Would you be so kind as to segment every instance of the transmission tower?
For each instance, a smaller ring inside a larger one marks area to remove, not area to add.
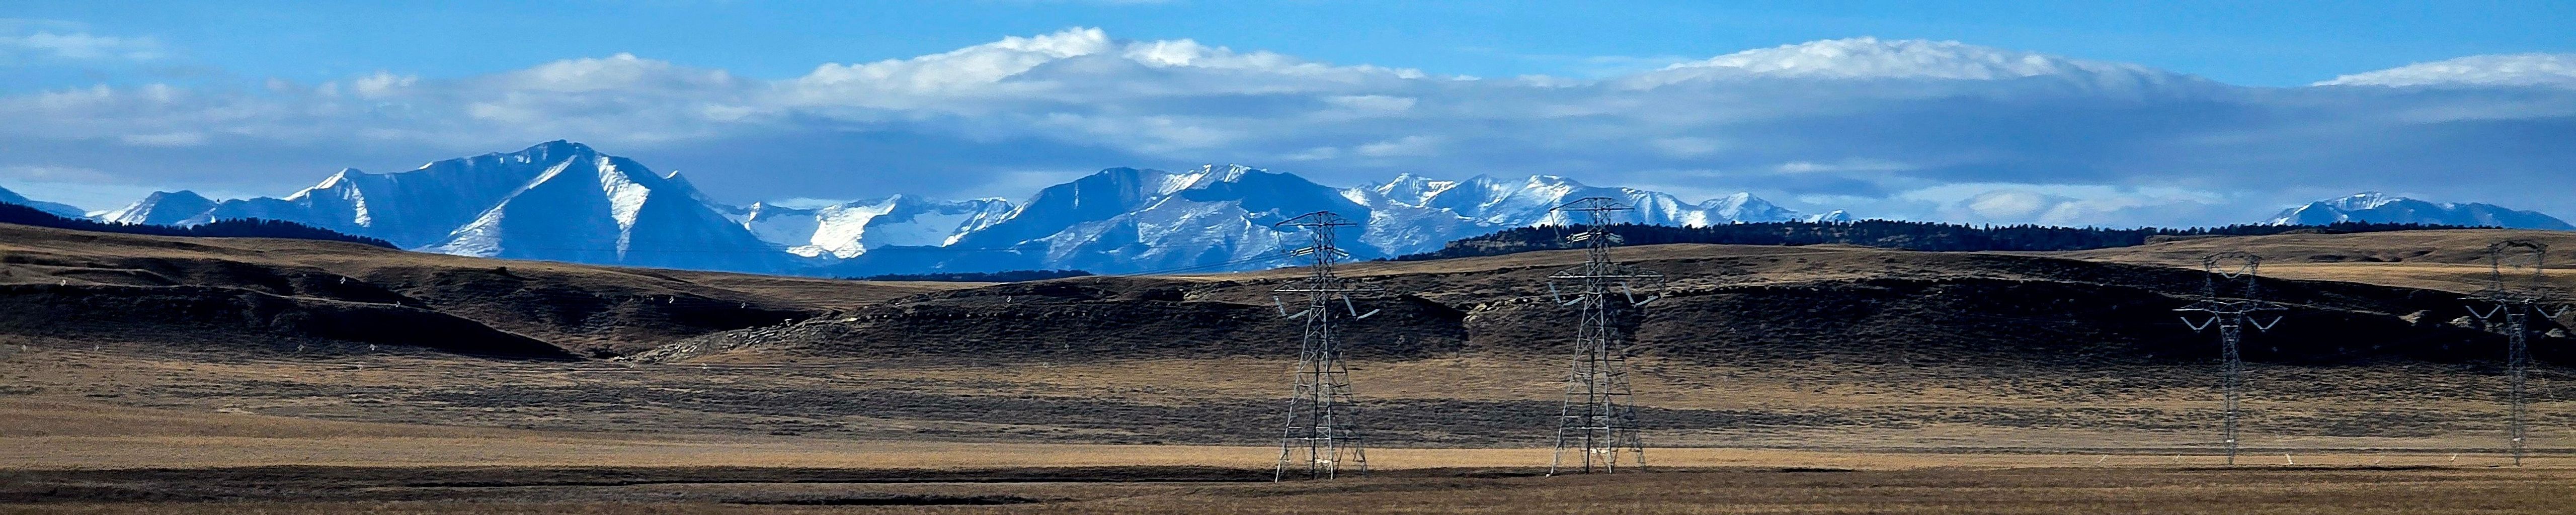
[[[1625,362],[1625,350],[1614,319],[1642,307],[1659,297],[1636,299],[1635,292],[1640,286],[1650,290],[1662,286],[1662,274],[1610,262],[1610,249],[1620,238],[1605,231],[1613,212],[1631,209],[1610,198],[1591,196],[1554,208],[1568,222],[1580,218],[1586,228],[1571,239],[1583,244],[1588,256],[1585,264],[1551,274],[1549,288],[1560,305],[1578,306],[1577,355],[1568,376],[1557,428],[1555,449],[1549,475],[1563,471],[1616,472],[1622,453],[1628,454],[1636,467],[1644,467],[1643,450]],[[1568,284],[1575,290],[1569,297],[1558,284]],[[1576,454],[1572,463],[1566,454]]]
[[[2248,325],[2265,332],[2279,323],[2282,317],[2274,313],[2287,309],[2277,303],[2260,300],[2257,280],[2261,258],[2257,255],[2241,252],[2225,252],[2204,256],[2205,286],[2198,300],[2174,311],[2199,314],[2183,314],[2184,323],[2196,332],[2216,327],[2221,344],[2224,399],[2224,441],[2228,465],[2235,465],[2239,448],[2240,406],[2244,366],[2241,358],[2242,328]],[[2269,322],[2262,321],[2261,316],[2272,314]]]
[[[1351,298],[1381,293],[1380,288],[1334,275],[1334,263],[1348,255],[1336,247],[1335,229],[1356,224],[1331,212],[1319,211],[1274,224],[1275,228],[1298,228],[1311,236],[1310,245],[1287,252],[1292,257],[1307,259],[1308,275],[1275,290],[1274,300],[1284,318],[1304,321],[1301,348],[1282,438],[1281,453],[1274,472],[1274,482],[1291,478],[1334,479],[1346,463],[1363,475],[1367,472],[1365,449],[1357,424],[1357,407],[1353,402],[1348,370],[1338,338],[1338,318],[1365,319],[1379,311],[1358,312]],[[1303,310],[1290,313],[1283,297],[1304,297]]]
[[[2553,319],[2565,314],[2568,307],[2558,304],[2563,297],[2545,283],[2544,271],[2547,248],[2545,244],[2527,240],[2508,240],[2491,245],[2487,250],[2491,268],[2489,287],[2467,297],[2469,301],[2491,305],[2483,313],[2475,306],[2469,306],[2470,312],[2482,321],[2491,322],[2501,314],[2503,321],[2503,331],[2508,337],[2508,366],[2510,402],[2508,417],[2508,434],[2514,466],[2521,466],[2526,447],[2526,384],[2530,360],[2528,348],[2529,324],[2526,316],[2534,314]],[[2529,255],[2530,276],[2508,278],[2506,268],[2520,268],[2512,258],[2525,252]]]

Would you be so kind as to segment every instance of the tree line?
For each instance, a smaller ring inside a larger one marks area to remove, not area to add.
[[[849,278],[850,280],[873,281],[927,281],[950,282],[1018,282],[1095,275],[1090,272],[1081,270],[1011,270],[1013,271],[898,274],[884,274]]]
[[[348,234],[293,222],[252,218],[219,220],[203,224],[180,226],[113,223],[65,217],[23,205],[0,203],[0,223],[88,231],[159,236],[202,237],[244,237],[296,239],[347,242],[387,248],[397,248],[392,242],[376,238]]]
[[[2395,223],[2344,222],[2327,225],[2239,225],[2185,228],[2116,228],[2015,225],[2000,226],[1888,220],[1865,220],[1844,222],[1764,222],[1690,227],[1617,223],[1604,228],[1624,245],[1686,243],[1760,245],[1796,245],[1841,244],[1923,251],[2066,251],[2141,245],[2159,239],[2205,236],[2253,236],[2298,233],[2348,233],[2473,228],[2460,226]],[[1516,228],[1450,242],[1439,250],[1395,257],[1390,260],[1409,261],[1497,255],[1540,250],[1576,248],[1580,244],[1565,237],[1580,227],[1545,226]]]

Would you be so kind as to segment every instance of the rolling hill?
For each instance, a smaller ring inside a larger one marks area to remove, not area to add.
[[[351,345],[376,344],[416,346],[463,353],[519,356],[610,355],[646,349],[670,340],[709,332],[777,323],[950,285],[943,283],[875,283],[488,259],[403,251],[350,243],[251,238],[196,238],[109,234],[0,224],[0,297],[14,315],[0,320],[0,333],[116,343],[293,346],[298,343]]]
[[[1252,444],[1269,443],[1296,330],[1280,320],[1269,291],[1294,271],[1139,277],[1097,276],[1014,283],[877,283],[494,260],[311,241],[130,236],[0,226],[0,341],[29,345],[9,358],[29,366],[5,391],[38,399],[112,399],[114,403],[352,421],[667,434],[788,435],[869,440]],[[1655,445],[1972,452],[2099,448],[2151,453],[2206,447],[2212,437],[2215,342],[2173,317],[2206,277],[2179,264],[2215,248],[2248,248],[2321,265],[2356,266],[2377,251],[2460,262],[2494,238],[2548,234],[2507,231],[2409,231],[2384,233],[2196,239],[2073,254],[1915,252],[1847,246],[1648,245],[1618,249],[1619,259],[1673,277],[1665,299],[1629,323],[1642,416]],[[2461,322],[2457,292],[2377,283],[2439,284],[2406,268],[2341,276],[2321,274],[2268,282],[2272,298],[2295,306],[2281,328],[2249,336],[2248,428],[2260,448],[2462,449],[2492,444],[2500,337]],[[1543,446],[1560,387],[1568,312],[1551,302],[1541,277],[1580,259],[1578,252],[1548,251],[1472,258],[1349,264],[1344,271],[1395,292],[1359,303],[1384,311],[1345,332],[1375,443],[1393,446]],[[2542,446],[2576,442],[2563,428],[2570,347],[2554,336],[2534,346],[2545,366],[2533,379]],[[494,362],[485,355],[557,359],[622,356],[616,360]]]

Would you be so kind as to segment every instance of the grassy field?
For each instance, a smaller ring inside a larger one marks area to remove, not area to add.
[[[2078,513],[2217,514],[2531,514],[2566,513],[2575,475],[2567,471],[2426,469],[2189,470],[2177,469],[1943,469],[1884,471],[1737,469],[1555,477],[1499,477],[1462,471],[1276,484],[1264,482],[1112,483],[1059,481],[1027,483],[952,482],[893,484],[857,480],[835,483],[701,483],[640,481],[605,486],[400,486],[308,492],[312,500],[255,499],[217,502],[68,502],[6,506],[6,512],[79,514],[154,513],[275,514],[368,513],[464,514],[469,513],[1048,513],[1057,514],[1198,513],[1237,514],[1341,513],[1910,514],[2055,514]]]
[[[1568,513],[2564,513],[2576,510],[2576,378],[2548,348],[2532,382],[2533,456],[2507,468],[2499,349],[2447,325],[2455,294],[2333,282],[2274,289],[2320,307],[2250,341],[2241,466],[2225,467],[2217,449],[2220,395],[2207,337],[2170,326],[2171,291],[2195,289],[2199,278],[2170,269],[2220,246],[2262,249],[2270,276],[2466,291],[2482,271],[2460,247],[2519,232],[2444,231],[2358,239],[2305,235],[2227,241],[2195,240],[2066,256],[2159,268],[1988,254],[1926,254],[1832,247],[1653,246],[1620,250],[1681,278],[1632,363],[1651,473],[1544,478],[1565,357],[1539,277],[1568,261],[1565,252],[1351,266],[1349,271],[1424,298],[1352,336],[1381,345],[1351,363],[1374,475],[1326,482],[1269,483],[1286,363],[1263,272],[1184,278],[1104,278],[1037,285],[866,283],[480,261],[258,243],[0,246],[51,260],[0,265],[29,291],[164,291],[158,284],[227,283],[318,307],[387,293],[338,288],[374,284],[423,306],[531,335],[578,335],[592,347],[638,348],[687,334],[625,331],[697,319],[696,332],[740,323],[700,317],[832,312],[793,345],[712,346],[665,361],[492,361],[416,348],[347,343],[309,353],[297,342],[244,345],[223,334],[200,341],[52,339],[40,331],[0,335],[0,513]],[[2370,340],[2383,331],[2437,352],[2386,353]],[[2018,304],[2016,315],[1950,316],[1997,303]],[[529,309],[570,304],[600,311],[549,315]],[[1003,323],[1036,324],[994,335],[978,331]]]
[[[1891,429],[1885,442],[1848,430],[1821,431],[1805,448],[1653,448],[1650,473],[1541,478],[1549,449],[1375,447],[1370,453],[1371,477],[1279,484],[1266,482],[1276,450],[1262,445],[1151,445],[868,439],[657,430],[590,431],[330,420],[253,413],[278,407],[126,406],[109,397],[40,392],[0,397],[0,512],[64,514],[579,513],[1392,513],[2243,513],[2564,513],[2576,491],[2576,456],[2550,450],[2513,469],[2499,453],[2380,449],[2355,446],[2349,437],[2327,446],[2249,451],[2239,467],[2226,467],[2208,448],[2011,450],[1900,444],[1939,428]],[[517,370],[471,373],[450,367],[313,365],[311,369],[259,368],[259,375],[225,365],[101,360],[65,369],[120,377],[130,393],[245,373],[273,388],[290,378],[342,384],[529,375]],[[1197,363],[1184,366],[1131,365],[1133,374],[1202,374],[1255,364]],[[735,383],[763,374],[709,370],[708,375],[668,379],[658,387]],[[1014,371],[934,369],[892,375],[986,381]],[[2093,440],[2060,429],[2041,432],[2101,446],[2123,436],[2153,439],[2139,431],[2105,431]],[[1836,401],[1863,406],[1909,395],[1880,392]],[[2477,435],[2455,435],[2432,442],[2471,448]],[[1779,402],[1825,402],[1830,396],[1813,394]],[[149,380],[124,366],[169,373]],[[300,403],[346,402],[314,397],[290,397]],[[1048,379],[1077,384],[1086,372]],[[1197,397],[1167,391],[1174,403]],[[1209,384],[1216,391],[1255,386]]]

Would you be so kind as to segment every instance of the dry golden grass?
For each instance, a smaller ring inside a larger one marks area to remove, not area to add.
[[[479,270],[503,267],[539,275],[558,275],[586,285],[601,285],[668,294],[693,285],[733,290],[773,300],[820,309],[842,309],[924,292],[978,286],[982,283],[918,282],[867,282],[820,278],[604,266],[542,261],[503,260],[395,250],[357,244],[290,239],[169,237],[96,233],[0,224],[0,253],[43,257],[46,261],[107,262],[133,258],[223,261],[283,269],[317,269],[359,278],[378,271],[409,269]],[[84,270],[50,266],[16,266],[9,275],[0,275],[0,283],[51,283],[62,280],[77,284],[105,281],[113,274],[51,274]]]
[[[2349,263],[2267,263],[2261,269],[2266,275],[2289,279],[2354,282],[2467,293],[2486,288],[2492,283],[2492,266],[2476,264],[2408,263]],[[2561,286],[2576,286],[2576,270],[2550,270],[2545,273],[2546,280]]]
[[[1223,440],[1182,440],[1191,443],[1261,444],[1258,427],[1276,414],[1258,399],[1278,398],[1285,362],[1244,358],[967,366],[804,360],[813,370],[676,366],[476,362],[398,357],[297,362],[205,362],[176,357],[127,356],[42,349],[0,360],[18,369],[4,377],[46,393],[2,398],[159,406],[191,414],[256,413],[343,420],[548,429],[586,435],[727,433],[723,438],[765,438],[778,411],[760,411],[759,396],[781,391],[813,397],[810,406],[834,411],[786,415],[865,431],[803,432],[815,440],[912,439],[917,430],[948,431],[965,439],[1055,443],[1145,442],[1110,426],[1046,418],[909,418],[835,406],[833,399],[895,389],[935,402],[1034,399],[1056,402],[1111,402],[1186,410],[1221,402],[1235,410],[1192,419],[1243,426]],[[1951,452],[1984,450],[2207,449],[2218,430],[2214,379],[2199,370],[2062,370],[2034,375],[1927,366],[1839,364],[1827,367],[1755,367],[1639,360],[1639,403],[1650,408],[1837,417],[1842,421],[1695,425],[1649,431],[1650,442],[1671,446]],[[2497,447],[2502,433],[2501,377],[2446,368],[2346,368],[2314,370],[2257,366],[2249,374],[2247,446],[2310,453],[2357,449],[2472,449]],[[1552,358],[1509,355],[1469,355],[1412,361],[1353,363],[1362,401],[1377,406],[1406,403],[1481,402],[1475,409],[1528,414],[1552,409],[1561,392]],[[111,415],[41,427],[9,423],[58,416],[7,411],[1,402],[0,436],[280,436],[447,437],[456,435],[351,425],[257,428],[197,419],[145,424]],[[2534,378],[2534,447],[2551,450],[2576,445],[2576,430],[2551,421],[2576,410],[2555,374]],[[1472,429],[1519,440],[1433,440],[1432,446],[1530,446],[1544,443],[1544,420],[1527,420],[1529,428]],[[463,389],[476,395],[525,395],[464,408],[410,393]],[[1368,423],[1378,431],[1435,429],[1447,419],[1377,418]],[[692,405],[689,396],[751,394],[745,404]],[[624,392],[592,399],[513,392]],[[136,435],[130,427],[210,428]]]
[[[388,467],[506,466],[510,467],[792,467],[869,469],[1178,466],[1266,468],[1278,457],[1275,447],[1229,446],[983,443],[753,439],[719,436],[640,438],[623,435],[553,435],[502,438],[378,437],[266,438],[250,437],[0,437],[0,469],[35,470],[153,468],[209,468],[290,465]],[[2201,454],[2022,453],[1683,448],[1652,448],[1646,452],[1652,467],[1801,467],[1867,470],[1894,470],[1945,467],[2160,467],[2224,465],[2223,457]],[[2240,455],[2241,464],[2287,466],[2497,466],[2510,464],[2508,457],[2494,453],[2381,452],[2344,450]],[[1449,449],[1381,448],[1368,450],[1370,468],[1377,470],[1452,468],[1530,469],[1548,465],[1551,449]],[[2576,468],[2576,456],[2546,455],[2525,458],[2527,467]]]
[[[2472,230],[2410,231],[2336,235],[2308,234],[2190,239],[2131,247],[2039,254],[2111,262],[2199,268],[2202,257],[2215,252],[2242,251],[2264,257],[2264,275],[2294,279],[2354,282],[2458,292],[2474,291],[2486,287],[2491,269],[2484,251],[2492,243],[2512,239],[2534,240],[2556,248],[2550,257],[2557,268],[2570,266],[2568,249],[2576,249],[2576,234],[2554,231],[2476,229]],[[2549,281],[2562,288],[2576,288],[2576,272],[2549,273]],[[2527,261],[2507,261],[2508,267]],[[2528,259],[2518,255],[2509,259]]]
[[[76,401],[0,398],[0,469],[212,468],[288,465],[398,467],[487,466],[544,467],[581,466],[684,467],[963,468],[1145,466],[1267,467],[1276,458],[1276,448],[1256,446],[1053,444],[838,440],[728,435],[656,435],[546,431],[341,422],[270,416],[114,407]],[[2216,456],[2095,452],[2004,453],[1809,449],[1650,448],[1651,463],[1660,467],[1813,467],[1878,470],[1950,467],[2162,467],[2221,464]],[[1484,449],[1383,448],[1370,450],[1371,467],[1384,470],[1439,468],[1523,468],[1545,466],[1552,452],[1542,448]],[[2334,450],[2246,456],[2245,463],[2320,466],[2482,466],[2503,463],[2498,455]],[[2576,467],[2576,456],[2546,455],[2526,460],[2530,466]]]
[[[2576,475],[2566,471],[2380,470],[1927,469],[1907,471],[1813,472],[1724,471],[1487,479],[1447,477],[1387,477],[1279,484],[1143,485],[767,485],[626,487],[614,492],[523,490],[520,497],[460,502],[259,502],[58,504],[0,507],[12,513],[83,514],[169,513],[251,514],[391,513],[412,514],[524,513],[654,514],[665,513],[804,513],[1265,514],[1318,513],[1392,514],[1463,513],[1506,515],[1552,513],[1693,514],[2389,514],[2565,514]],[[763,489],[788,490],[801,499],[868,499],[902,495],[927,500],[1006,496],[1034,503],[987,506],[772,506],[729,504],[725,500],[754,498]]]

